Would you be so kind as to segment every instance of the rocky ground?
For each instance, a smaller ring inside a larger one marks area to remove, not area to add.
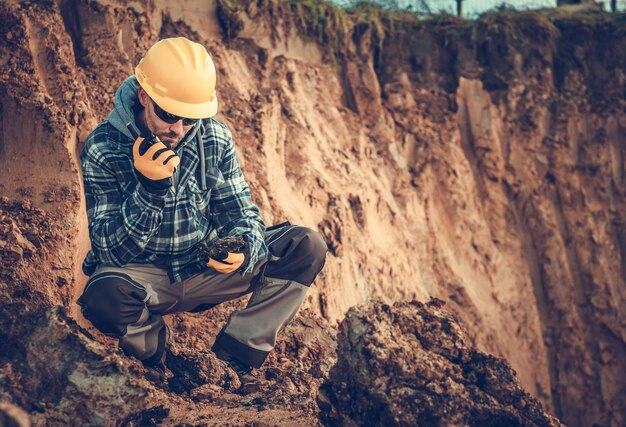
[[[437,307],[394,302],[440,298],[465,328],[463,351],[468,359],[453,359],[425,347],[422,359],[455,372],[453,384],[432,373],[405,377],[421,385],[407,388],[381,377],[390,394],[377,403],[386,417],[415,393],[443,406],[410,415],[448,420],[440,411],[451,401],[464,405],[455,422],[471,423],[468,413],[502,417],[521,423],[555,422],[537,409],[537,402],[570,426],[622,426],[626,419],[622,400],[626,367],[626,235],[624,166],[626,133],[626,37],[624,16],[562,10],[539,13],[497,13],[470,22],[444,16],[422,21],[369,9],[348,14],[315,2],[216,1],[142,2],[78,0],[14,1],[0,3],[0,130],[0,311],[0,396],[2,417],[26,411],[36,425],[48,419],[61,423],[79,417],[95,424],[107,417],[134,424],[316,424],[322,422],[359,422],[359,415],[340,404],[351,395],[339,385],[348,366],[346,320],[337,339],[336,325],[351,306],[376,297],[384,302],[363,310],[380,321],[366,327],[392,332],[398,341],[418,346],[431,342],[417,331],[397,331],[390,318],[421,322],[421,316],[434,316],[433,328],[457,322],[438,315]],[[218,64],[219,116],[232,128],[241,162],[264,220],[269,224],[287,220],[321,230],[331,249],[327,265],[309,294],[304,309],[261,372],[271,383],[262,395],[238,396],[234,375],[208,352],[216,333],[240,300],[201,314],[180,314],[167,319],[177,336],[168,359],[172,377],[166,389],[156,388],[142,380],[141,366],[119,353],[113,340],[99,334],[80,316],[75,302],[85,282],[80,266],[89,242],[77,155],[87,135],[110,111],[114,92],[153,41],[180,34],[204,43]],[[507,379],[496,391],[490,383],[476,385],[473,375],[483,372]],[[91,384],[95,406],[77,403]],[[409,356],[393,346],[381,348],[380,353]],[[379,360],[369,341],[354,343],[372,351],[372,363]],[[354,366],[370,366],[355,354]],[[96,397],[119,392],[117,400]],[[422,384],[432,374],[435,384]]]
[[[545,413],[537,400],[522,389],[515,373],[504,360],[478,351],[468,344],[465,331],[454,316],[441,309],[445,302],[435,299],[425,304],[415,301],[389,305],[377,302],[365,307],[358,307],[350,310],[341,324],[338,337],[338,360],[331,370],[328,382],[323,385],[320,399],[323,417],[330,425],[345,426],[372,425],[396,426],[441,425],[497,426],[563,426],[556,418]]]
[[[143,379],[143,369],[139,363],[124,356],[111,341],[93,335],[76,324],[62,308],[43,309],[30,314],[21,303],[2,306],[0,361],[4,371],[0,377],[0,415],[18,425],[68,425],[76,423],[83,425],[257,425],[382,425],[561,426],[557,419],[545,413],[538,401],[523,390],[515,373],[504,360],[481,352],[469,345],[462,327],[454,316],[441,309],[444,302],[432,299],[427,305],[418,302],[398,303],[393,306],[377,301],[351,309],[339,326],[338,334],[321,319],[305,310],[285,331],[283,340],[258,374],[264,379],[263,389],[252,393],[242,393],[237,375],[202,345],[186,340],[174,340],[167,356],[168,380],[166,384],[154,385]],[[175,322],[180,333],[183,323]]]

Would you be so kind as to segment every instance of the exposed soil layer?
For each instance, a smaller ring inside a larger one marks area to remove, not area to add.
[[[597,12],[498,13],[470,22],[444,16],[419,22],[406,15],[393,16],[369,9],[347,14],[329,6],[302,2],[233,1],[136,2],[101,0],[14,1],[0,2],[0,100],[0,308],[14,329],[0,334],[51,346],[50,351],[75,353],[67,362],[85,358],[85,370],[98,379],[93,347],[104,346],[106,356],[132,368],[129,374],[150,397],[148,404],[119,411],[131,423],[247,424],[319,424],[318,390],[335,361],[334,325],[351,306],[376,296],[387,303],[440,297],[465,326],[467,346],[508,360],[522,386],[550,412],[571,426],[626,425],[623,397],[626,384],[626,177],[626,18]],[[231,311],[245,302],[228,303],[204,313],[175,315],[167,319],[175,333],[169,386],[161,390],[141,380],[141,367],[115,350],[115,341],[98,333],[80,315],[75,302],[86,279],[79,266],[90,245],[77,157],[86,136],[111,110],[115,90],[154,41],[180,34],[205,44],[218,66],[219,118],[230,126],[253,197],[268,225],[286,220],[321,230],[331,250],[325,268],[306,298],[304,315],[286,330],[261,374],[268,380],[268,391],[256,396],[236,395],[234,374],[208,351]],[[77,413],[56,401],[73,396],[44,396],[33,406],[31,399],[45,387],[32,378],[47,378],[40,364],[25,363],[25,356],[0,342],[0,362],[20,369],[1,371],[0,400],[25,409],[36,422],[43,419],[41,408],[55,420],[67,420]],[[41,341],[39,332],[25,329],[25,319],[67,341]],[[483,367],[509,376],[508,367],[485,355]],[[61,306],[92,338],[66,318]]]
[[[73,303],[71,286],[74,282],[71,259],[67,256],[67,252],[57,250],[61,248],[67,248],[71,241],[69,234],[76,229],[61,218],[56,218],[43,209],[33,207],[29,199],[25,198],[20,202],[11,201],[5,196],[0,201],[0,300],[2,304],[22,302],[32,310],[55,305],[68,307]]]

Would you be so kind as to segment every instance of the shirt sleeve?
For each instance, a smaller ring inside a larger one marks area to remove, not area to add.
[[[92,250],[102,264],[121,266],[128,264],[143,252],[149,240],[158,229],[162,220],[162,213],[165,202],[164,197],[153,194],[144,189],[141,185],[137,185],[133,193],[125,198],[114,172],[110,169],[111,159],[107,159],[94,144],[90,144],[89,148],[85,147],[81,156],[86,204]]]
[[[260,216],[258,207],[253,203],[247,182],[246,182],[237,157],[230,131],[227,131],[227,137],[225,153],[219,165],[220,172],[225,180],[212,190],[210,203],[213,222],[220,236],[243,236],[248,241],[249,253],[245,263],[239,270],[242,274],[250,273],[258,262],[267,256],[267,249],[264,239],[265,225]]]

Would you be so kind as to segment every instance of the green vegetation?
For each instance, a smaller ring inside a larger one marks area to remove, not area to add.
[[[389,17],[389,12],[385,10],[380,6],[373,3],[366,2],[362,2],[350,9],[348,9],[352,15],[356,17],[357,22],[363,22],[368,24],[372,28],[379,39],[383,39],[385,30],[384,28],[383,21]]]
[[[348,32],[356,25],[365,24],[371,29],[373,40],[381,49],[385,36],[386,27],[393,26],[394,20],[417,20],[416,15],[411,12],[400,10],[387,10],[374,3],[366,2],[361,2],[345,10],[325,0],[286,0],[294,15],[297,26],[303,30],[306,35],[314,37],[327,48],[328,53],[336,53],[342,51],[344,40],[349,36]]]
[[[537,11],[516,11],[508,9],[503,9],[498,11],[482,15],[479,19],[477,23],[486,33],[493,34],[503,34],[510,38],[509,42],[511,42],[518,46],[541,39],[541,41],[555,41],[559,34],[559,31],[547,16]]]
[[[227,9],[231,12],[235,12],[239,11],[239,5],[237,4],[232,0],[220,0],[220,6],[221,6]]]
[[[276,43],[281,34],[288,36],[294,29],[304,36],[317,42],[322,49],[327,60],[335,62],[345,55],[353,38],[369,32],[375,53],[381,56],[385,41],[392,35],[399,40],[404,40],[403,34],[409,34],[421,27],[435,30],[435,37],[447,45],[455,45],[460,42],[468,45],[479,45],[483,53],[498,57],[497,51],[503,52],[511,49],[548,60],[561,39],[561,29],[571,21],[571,25],[595,25],[602,22],[624,20],[624,14],[610,14],[593,8],[579,9],[551,9],[517,11],[509,4],[503,3],[493,10],[481,14],[477,20],[467,20],[445,12],[426,15],[415,11],[386,8],[372,2],[361,2],[349,8],[342,8],[324,0],[219,0],[219,4],[230,14],[228,31],[236,35],[243,23],[236,15],[253,12],[252,20],[262,15],[269,17],[272,40]]]
[[[295,19],[296,25],[304,31],[306,35],[313,37],[328,50],[334,52],[341,48],[341,43],[344,39],[347,33],[347,15],[346,11],[331,4],[323,0],[287,0],[286,2],[293,14]]]

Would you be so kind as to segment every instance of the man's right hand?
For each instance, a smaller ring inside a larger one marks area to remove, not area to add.
[[[143,155],[140,154],[139,148],[144,139],[143,137],[138,137],[135,141],[133,148],[134,167],[139,173],[139,179],[148,189],[163,190],[171,187],[171,178],[180,162],[180,159],[172,149],[156,138],[156,142],[147,149]]]
[[[210,258],[207,263],[207,266],[213,268],[218,272],[224,274],[230,273],[238,269],[242,264],[245,260],[245,253],[234,253],[228,252],[226,258],[221,260]]]

